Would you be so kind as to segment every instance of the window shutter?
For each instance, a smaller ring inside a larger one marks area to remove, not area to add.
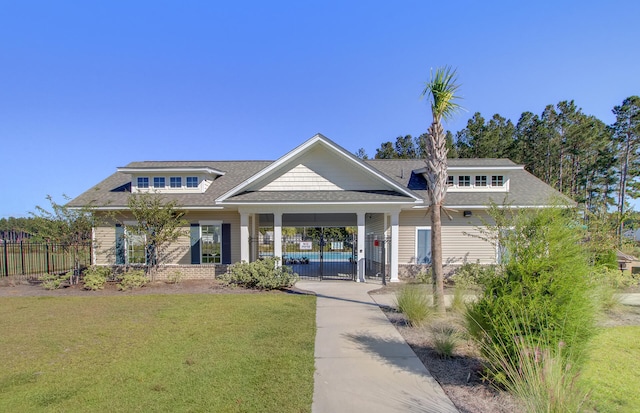
[[[115,238],[116,260],[116,264],[125,264],[125,246],[124,231],[124,227],[120,224],[115,224]]]
[[[191,264],[200,264],[200,224],[191,224],[190,230],[191,248]]]
[[[228,223],[224,224],[223,222],[222,227],[222,264],[231,264],[231,225]]]

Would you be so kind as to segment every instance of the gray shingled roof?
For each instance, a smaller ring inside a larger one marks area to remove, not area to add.
[[[274,161],[146,161],[142,162],[131,162],[127,167],[143,168],[164,167],[208,167],[225,172],[225,175],[216,178],[204,193],[183,194],[177,193],[162,195],[169,199],[174,199],[185,208],[215,206],[215,200],[270,165]],[[562,196],[557,191],[522,169],[510,169],[507,174],[511,180],[509,193],[449,192],[444,200],[447,206],[482,206],[493,202],[502,204],[508,194],[507,202],[516,206],[539,206],[547,204],[551,198]],[[296,202],[313,203],[342,202],[346,203],[379,202],[402,202],[413,203],[412,199],[406,195],[385,189],[380,191],[284,191],[246,192],[230,197],[226,202],[233,203],[251,203],[255,202],[276,203]],[[116,172],[70,202],[68,206],[81,206],[90,204],[115,208],[126,206],[131,186],[131,178],[128,174]],[[426,183],[422,177],[411,172],[425,167],[424,160],[367,160],[366,163],[403,187],[407,188],[423,199],[427,198]],[[451,159],[448,164],[453,167],[512,167],[517,165],[507,159]]]
[[[445,198],[445,205],[452,206],[480,206],[487,205],[492,202],[499,204],[506,202],[515,206],[537,206],[548,205],[553,198],[564,197],[559,192],[523,169],[511,169],[505,173],[511,180],[508,193],[500,192],[487,193],[473,192],[448,192]],[[422,160],[398,160],[367,160],[366,162],[402,185],[411,189],[423,199],[427,198],[426,182],[423,178],[415,176],[412,171],[424,168],[426,163]],[[449,166],[482,167],[512,167],[518,165],[507,159],[448,159]]]

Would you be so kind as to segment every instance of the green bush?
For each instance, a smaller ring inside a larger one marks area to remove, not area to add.
[[[451,278],[453,281],[456,287],[460,287],[464,289],[479,289],[483,285],[484,285],[492,278],[496,276],[497,272],[497,265],[484,265],[477,263],[465,263],[459,267]]]
[[[42,282],[42,287],[48,290],[53,290],[61,288],[63,282],[70,279],[73,274],[73,270],[64,275],[48,274],[43,275],[40,279]]]
[[[123,291],[131,289],[140,288],[147,284],[149,282],[149,278],[145,274],[143,270],[129,270],[124,274],[120,277],[120,281],[117,285],[119,290]]]
[[[252,288],[266,290],[278,289],[290,287],[298,280],[298,275],[292,271],[290,267],[278,265],[279,258],[268,258],[249,263],[245,262],[237,263],[230,266],[227,272],[218,277],[223,281],[229,285],[235,285],[247,288]]]
[[[603,266],[598,269],[593,271],[592,276],[592,280],[596,293],[597,300],[600,305],[602,310],[609,311],[614,309],[620,305],[620,299],[618,295],[619,291],[630,286],[637,284],[638,280],[630,271],[622,271],[605,266]]]
[[[107,267],[97,266],[90,266],[85,272],[83,279],[84,289],[89,290],[95,291],[103,289],[106,283],[107,279],[111,277],[112,273],[111,269]]]
[[[593,285],[589,280],[592,270],[583,243],[585,237],[580,225],[576,224],[575,212],[571,209],[558,207],[538,210],[512,211],[511,231],[501,241],[509,255],[501,274],[486,279],[480,299],[469,306],[466,316],[469,331],[474,338],[484,344],[481,348],[486,349],[488,343],[499,343],[498,347],[506,360],[517,360],[520,349],[518,341],[513,335],[513,331],[521,331],[531,336],[524,339],[534,341],[540,347],[548,349],[557,348],[562,342],[566,349],[562,356],[573,358],[572,363],[579,363],[585,348],[595,331],[596,310]]]
[[[175,270],[167,276],[167,283],[173,284],[177,284],[181,282],[183,277],[183,275],[181,271],[177,270]]]
[[[405,316],[409,325],[415,327],[423,325],[434,313],[431,300],[423,286],[409,284],[402,287],[396,294],[396,302],[398,311],[402,312]]]

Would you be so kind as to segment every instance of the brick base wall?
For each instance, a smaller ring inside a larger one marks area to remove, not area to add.
[[[227,272],[228,265],[214,264],[191,264],[187,265],[160,265],[154,275],[154,280],[166,280],[173,276],[176,272],[180,272],[182,280],[207,279],[216,279],[219,275]],[[122,265],[112,266],[115,275],[120,275],[128,269],[137,269],[144,270],[145,267],[141,265],[130,265],[128,266]]]
[[[414,280],[424,275],[430,279],[431,275],[431,265],[422,265],[410,264],[408,265],[400,265],[398,271],[399,275],[399,279],[404,280]],[[458,265],[444,265],[443,270],[445,282],[453,275],[460,266]]]

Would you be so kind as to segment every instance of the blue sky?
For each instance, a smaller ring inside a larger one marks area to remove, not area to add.
[[[372,156],[379,145],[400,135],[425,133],[431,120],[428,106],[419,96],[432,68],[448,65],[457,67],[465,111],[445,126],[452,131],[460,130],[475,111],[487,118],[496,112],[515,121],[524,110],[540,114],[545,106],[572,98],[584,112],[612,124],[611,109],[626,97],[640,93],[639,1],[438,2],[432,1],[232,1],[0,1],[0,161],[4,185],[0,198],[0,217],[25,216],[38,205],[47,205],[46,194],[62,203],[62,193],[74,197],[133,160],[185,160],[276,159],[319,131],[352,152],[362,147]]]

